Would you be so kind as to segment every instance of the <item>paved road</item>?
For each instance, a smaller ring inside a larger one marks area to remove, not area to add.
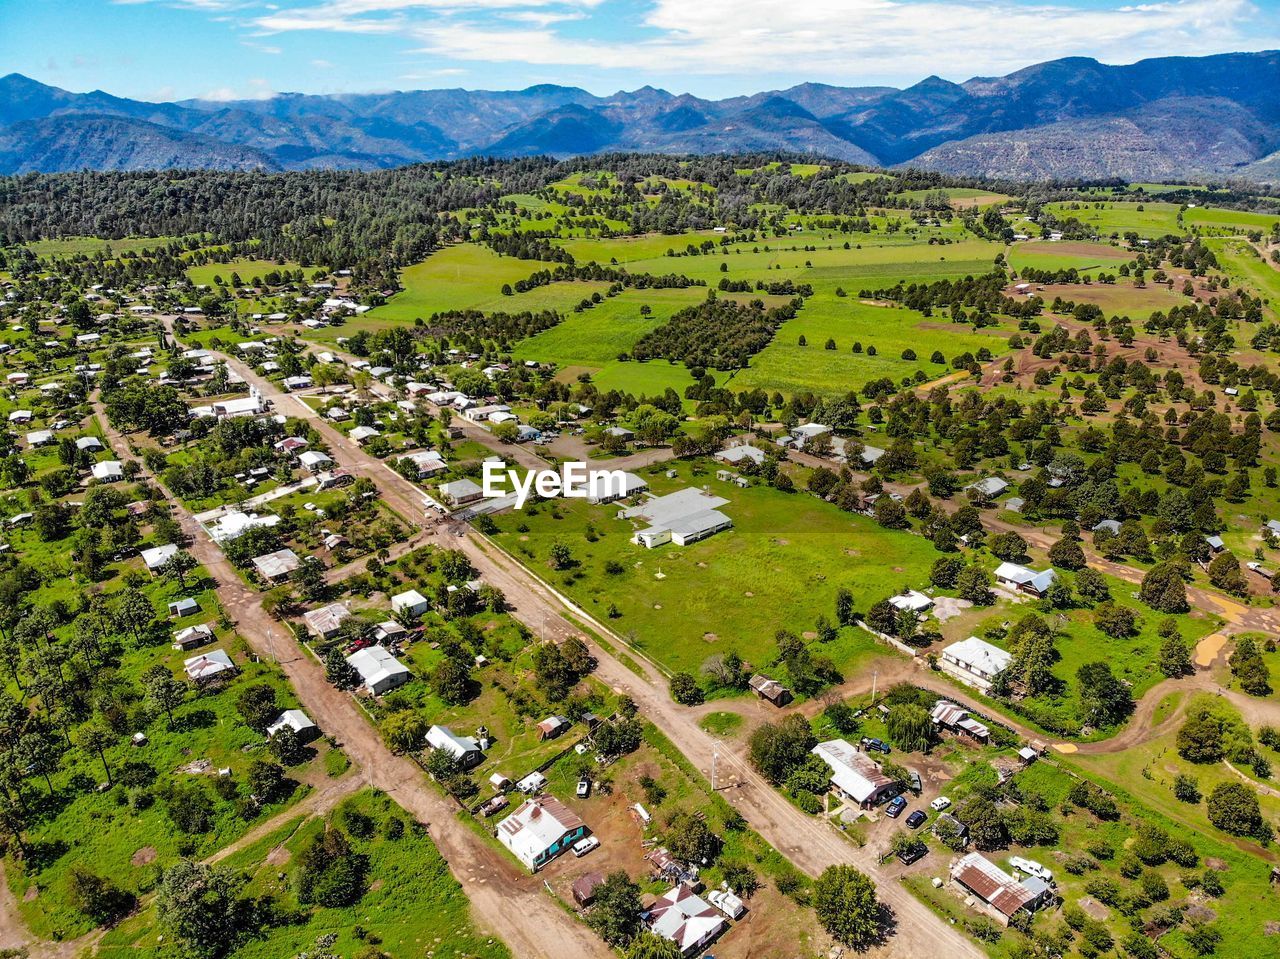
[[[410,760],[389,751],[352,696],[336,689],[325,680],[323,666],[297,643],[291,632],[261,609],[261,595],[246,585],[221,551],[202,533],[189,511],[170,493],[177,520],[190,540],[189,550],[215,581],[221,603],[242,637],[259,656],[276,658],[309,715],[328,735],[335,736],[358,769],[363,781],[387,793],[420,821],[429,825],[431,837],[467,893],[478,927],[501,938],[517,957],[587,956],[605,959],[613,954],[595,934],[571,917],[544,893],[540,880],[521,871],[459,819],[456,806],[428,781],[420,768]],[[126,439],[112,427],[99,403],[94,405],[108,443],[120,454],[130,449]],[[421,515],[421,498],[392,503],[410,520]],[[345,449],[359,448],[343,439]],[[343,465],[350,461],[336,456]]]

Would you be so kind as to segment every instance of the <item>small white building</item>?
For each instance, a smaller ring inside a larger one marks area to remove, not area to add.
[[[291,574],[298,569],[301,564],[301,560],[294,551],[288,548],[284,548],[252,559],[252,564],[260,576],[269,583],[278,583],[284,581]]]
[[[1057,578],[1056,572],[1052,568],[1041,571],[1036,571],[1014,563],[1002,562],[995,572],[995,579],[1000,585],[1038,597],[1043,596]]]
[[[971,636],[942,650],[939,662],[941,668],[963,682],[976,688],[985,693],[989,690],[994,677],[1007,668],[1012,661],[1012,654],[977,637]]]
[[[320,451],[311,450],[307,450],[299,454],[298,458],[299,464],[310,472],[316,473],[328,467],[333,461],[328,455]]]
[[[206,623],[188,627],[177,631],[173,635],[173,648],[182,651],[194,649],[214,641],[215,635],[211,624]]]
[[[483,488],[469,479],[464,478],[442,484],[439,488],[441,493],[450,504],[455,507],[480,500],[483,495]]]
[[[298,738],[304,742],[314,738],[319,734],[319,730],[315,723],[300,709],[290,709],[283,712],[267,727],[266,732],[268,738],[272,738],[280,731],[285,728],[292,729]]]
[[[184,669],[187,675],[192,681],[200,683],[228,673],[234,672],[236,667],[227,653],[223,649],[219,649],[184,660]]]
[[[100,482],[116,482],[124,479],[123,465],[117,460],[107,460],[93,465],[91,472],[94,479]]]
[[[308,629],[313,635],[322,640],[328,640],[338,635],[344,621],[352,615],[349,609],[341,603],[333,603],[304,613],[303,617]]]
[[[153,573],[162,568],[169,559],[179,551],[179,547],[175,544],[167,544],[142,550],[140,555],[147,569]]]
[[[411,677],[410,671],[382,646],[375,645],[360,650],[347,657],[347,661],[358,673],[362,682],[372,695],[381,695],[405,684]]]
[[[391,605],[394,612],[406,614],[413,617],[422,616],[431,609],[430,601],[414,588],[410,590],[399,594],[391,598]]]
[[[459,736],[446,726],[434,725],[427,731],[426,742],[430,748],[442,750],[450,755],[464,768],[470,768],[483,760],[483,754],[480,743],[476,738]]]

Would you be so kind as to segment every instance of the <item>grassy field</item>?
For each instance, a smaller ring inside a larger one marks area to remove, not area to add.
[[[471,925],[468,899],[422,826],[414,822],[411,816],[382,793],[363,791],[345,800],[329,818],[330,824],[343,829],[353,812],[370,818],[374,828],[369,837],[353,836],[348,826],[345,830],[355,852],[367,857],[366,891],[356,904],[343,908],[298,905],[292,865],[307,846],[326,829],[326,819],[299,817],[229,857],[225,865],[250,876],[245,895],[270,899],[294,920],[266,927],[260,935],[242,943],[229,954],[232,959],[280,959],[287,956],[325,954],[354,955],[374,941],[363,930],[376,931],[380,949],[398,959],[426,955],[442,959],[505,959],[510,954],[499,941],[481,934]],[[180,952],[157,934],[155,910],[149,906],[108,932],[97,953],[104,959],[170,959]],[[330,945],[317,946],[322,939]]]
[[[786,628],[799,634],[811,631],[819,614],[833,618],[835,590],[848,587],[861,610],[908,585],[922,587],[935,552],[924,539],[883,529],[867,518],[846,513],[804,494],[786,494],[762,485],[743,489],[715,479],[713,467],[682,463],[676,479],[644,473],[656,493],[664,493],[692,485],[706,486],[731,502],[720,509],[734,519],[734,528],[686,548],[670,545],[651,551],[631,543],[632,524],[615,519],[616,507],[594,507],[581,500],[563,501],[497,517],[497,542],[596,616],[605,619],[612,605],[621,614],[610,623],[639,648],[671,670],[696,670],[709,655],[735,650],[746,660],[762,667],[774,657],[774,632]],[[845,630],[839,639],[820,650],[845,668],[880,648],[863,631]],[[568,545],[577,565],[556,573],[548,566],[549,547],[558,541]],[[605,571],[611,561],[622,567],[620,572]]]
[[[1044,209],[1060,219],[1065,220],[1073,218],[1095,229],[1100,235],[1122,234],[1131,230],[1144,237],[1153,237],[1182,232],[1177,225],[1178,204],[1159,202],[1138,203],[1102,201],[1046,203]]]
[[[238,274],[243,284],[250,285],[255,277],[260,278],[271,272],[299,270],[299,265],[295,263],[243,258],[221,263],[210,263],[188,267],[186,273],[193,284],[209,286],[214,285],[216,277],[220,277],[226,285],[230,285],[232,274]]]
[[[60,239],[33,241],[25,244],[26,248],[41,257],[105,254],[110,255],[156,248],[164,246],[179,239],[175,237],[134,237],[119,239],[105,239],[97,237],[65,237]]]

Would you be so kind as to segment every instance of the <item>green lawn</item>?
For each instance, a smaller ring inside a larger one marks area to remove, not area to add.
[[[1105,236],[1133,231],[1144,237],[1154,237],[1185,232],[1177,224],[1178,204],[1159,202],[1070,201],[1045,204],[1044,209],[1063,221],[1073,218],[1097,230],[1100,235]]]
[[[289,956],[326,954],[350,956],[368,947],[376,933],[379,949],[398,959],[427,955],[442,959],[505,959],[509,954],[503,943],[479,933],[471,924],[469,900],[422,826],[384,794],[365,790],[344,801],[328,820],[346,832],[354,850],[367,857],[366,891],[356,904],[346,907],[298,906],[294,881],[298,856],[327,827],[324,818],[297,818],[230,857],[225,864],[250,876],[245,894],[274,900],[277,909],[295,914],[294,920],[266,927],[262,933],[242,943],[229,954],[232,959],[281,959]],[[104,959],[167,959],[181,955],[177,947],[161,943],[155,909],[148,907],[109,932],[97,952]],[[369,837],[354,836],[346,825],[349,811],[369,817],[374,827]],[[398,822],[399,838],[393,838],[391,823]],[[322,937],[332,945],[317,946]]]
[[[742,489],[714,478],[715,467],[680,463],[676,480],[644,473],[655,492],[663,493],[693,485],[706,486],[731,502],[720,509],[734,519],[734,528],[688,547],[669,545],[650,551],[631,543],[632,524],[614,518],[618,508],[565,500],[497,517],[496,542],[603,621],[614,604],[621,615],[608,622],[634,645],[671,670],[696,671],[708,656],[733,650],[757,666],[766,666],[776,654],[773,636],[779,628],[810,633],[819,614],[834,617],[834,596],[840,586],[851,591],[860,610],[908,585],[921,588],[936,554],[930,544],[920,537],[884,530],[866,517],[848,514],[803,493],[786,494],[762,485]],[[883,650],[865,632],[849,629],[827,648],[815,650],[832,657],[841,667],[852,667],[866,655]],[[557,541],[567,544],[578,565],[568,571],[554,572],[548,565],[549,548]],[[610,561],[621,565],[621,572],[605,572]],[[595,542],[587,541],[588,527],[594,530]]]
[[[269,260],[241,258],[222,263],[215,262],[187,267],[186,274],[193,284],[210,286],[214,284],[216,277],[220,277],[226,285],[230,286],[232,274],[238,274],[243,284],[249,285],[255,277],[260,279],[269,273],[287,270],[292,271],[299,269],[299,264],[288,262],[279,263]]]

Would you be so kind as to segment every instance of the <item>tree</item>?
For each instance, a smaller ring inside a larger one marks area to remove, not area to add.
[[[990,572],[977,565],[968,565],[958,576],[956,582],[956,588],[960,598],[971,602],[979,606],[991,605],[994,601],[994,596],[991,588],[992,582]]]
[[[156,618],[155,609],[149,599],[139,589],[128,587],[121,591],[115,609],[116,620],[120,628],[133,634],[135,641],[140,644]]]
[[[355,685],[358,679],[358,671],[348,663],[340,649],[334,648],[326,655],[325,664],[325,672],[326,680],[339,689],[348,689]]]
[[[891,741],[904,751],[923,751],[928,749],[934,734],[934,728],[928,712],[920,705],[913,703],[902,703],[890,707],[886,722],[886,728]]]
[[[276,689],[265,683],[256,683],[244,688],[237,699],[236,707],[238,712],[248,726],[260,735],[265,735],[268,727],[281,713],[277,700]]]
[[[1238,558],[1230,551],[1224,550],[1211,561],[1208,568],[1209,581],[1215,586],[1235,595],[1248,595],[1248,586],[1241,569]]]
[[[670,679],[670,692],[673,700],[680,704],[688,706],[697,705],[703,702],[704,697],[695,677],[686,672],[677,672]]]
[[[156,909],[160,927],[190,954],[199,957],[210,957],[220,955],[228,951],[236,935],[243,927],[240,920],[246,909],[237,896],[244,880],[239,874],[222,867],[180,860],[163,873],[156,895]]]
[[[1232,674],[1240,683],[1242,689],[1247,693],[1254,696],[1265,696],[1271,692],[1269,669],[1252,637],[1246,635],[1239,638],[1229,661]]]
[[[1136,634],[1136,616],[1133,610],[1127,607],[1116,604],[1108,600],[1098,605],[1094,611],[1094,621],[1099,630],[1113,638],[1125,638]]]
[[[775,723],[764,723],[752,733],[749,742],[749,756],[754,767],[767,779],[776,785],[783,783],[793,770],[805,762],[817,741],[808,723],[802,715],[792,714]]]
[[[1170,679],[1194,673],[1190,647],[1179,632],[1176,621],[1170,618],[1163,622],[1158,629],[1159,635],[1163,638],[1159,653],[1158,664],[1162,673]]]
[[[381,722],[381,730],[384,739],[393,751],[400,753],[412,752],[421,746],[428,731],[428,725],[423,717],[413,709],[401,709],[389,713]]]
[[[1076,539],[1064,537],[1053,544],[1048,551],[1048,557],[1051,564],[1056,567],[1067,570],[1078,571],[1085,569],[1086,565],[1085,555],[1080,544]]]
[[[75,908],[99,925],[105,925],[125,914],[132,906],[133,896],[110,881],[92,872],[80,863],[74,863],[68,871],[67,880],[68,899]]]
[[[117,737],[106,727],[99,722],[95,721],[84,725],[78,732],[76,737],[77,745],[86,752],[95,754],[103,765],[107,783],[112,783],[111,769],[106,756],[106,751],[117,742]]]
[[[672,816],[664,836],[667,848],[676,858],[689,863],[704,865],[712,863],[718,855],[722,844],[721,839],[708,827],[704,814],[685,811],[681,811]]]
[[[246,773],[246,781],[252,794],[258,797],[264,802],[272,802],[283,793],[286,780],[284,768],[277,763],[259,759],[255,759],[250,765]]]
[[[1177,774],[1174,780],[1173,790],[1175,797],[1180,801],[1187,803],[1198,803],[1202,797],[1197,779],[1187,774]]]
[[[1193,711],[1186,719],[1176,735],[1176,748],[1182,757],[1194,763],[1207,763],[1216,762],[1223,757],[1225,750],[1223,734],[1220,722],[1209,710],[1201,708]]]
[[[625,954],[626,959],[683,959],[683,954],[677,944],[672,940],[666,939],[649,932],[643,932],[632,941]]]
[[[607,942],[613,945],[622,945],[631,941],[640,929],[640,917],[642,909],[639,886],[623,871],[619,870],[609,874],[604,883],[598,887],[595,898],[587,917],[588,925]]]
[[[852,594],[848,589],[842,587],[837,590],[835,602],[835,611],[837,623],[842,626],[849,625],[853,622],[854,602]]]
[[[1207,811],[1209,819],[1213,825],[1233,835],[1260,837],[1270,833],[1270,828],[1262,818],[1256,792],[1245,783],[1237,782],[1224,782],[1215,787],[1207,799]]]
[[[872,881],[864,874],[849,865],[828,866],[814,884],[814,909],[827,932],[844,945],[854,948],[861,948],[872,943],[879,933],[881,910]]]
[[[187,585],[186,575],[197,567],[197,561],[186,550],[177,550],[162,566],[160,571],[163,576],[177,581],[180,587],[185,590]]]
[[[1024,538],[1015,532],[1007,532],[994,535],[989,542],[989,548],[994,555],[1003,560],[1010,561],[1018,560],[1026,554],[1027,544]]]
[[[323,833],[314,837],[300,854],[297,884],[299,902],[305,904],[313,903],[331,908],[339,908],[352,905],[363,896],[365,889],[364,879],[367,871],[367,858],[353,851],[345,833],[330,825]]]
[[[1082,665],[1077,672],[1077,679],[1083,716],[1086,722],[1095,727],[1104,727],[1117,724],[1132,712],[1134,702],[1127,686],[1113,675],[1110,666],[1104,662],[1095,662]]]
[[[1155,565],[1144,576],[1139,593],[1140,600],[1151,608],[1165,613],[1180,613],[1187,612],[1189,608],[1181,569],[1173,563],[1166,562]]]
[[[306,760],[307,756],[305,745],[291,726],[283,725],[271,738],[269,747],[272,754],[278,761],[286,766],[295,766]]]
[[[158,664],[146,671],[140,679],[148,702],[155,708],[165,712],[171,729],[173,724],[173,710],[179,707],[184,700],[188,687],[174,676],[166,666]]]
[[[465,662],[454,656],[447,656],[429,673],[429,681],[434,692],[448,705],[459,705],[466,702],[471,697],[473,684],[470,670]]]

